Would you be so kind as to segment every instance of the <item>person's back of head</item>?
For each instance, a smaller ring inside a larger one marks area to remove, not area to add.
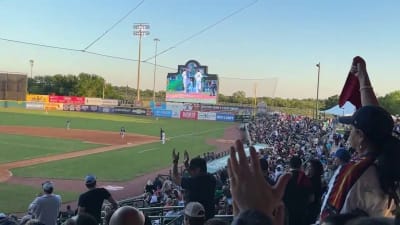
[[[189,171],[198,171],[198,173],[202,174],[206,174],[207,172],[207,164],[205,159],[198,157],[191,159],[189,166]]]
[[[96,219],[91,215],[86,213],[80,213],[76,218],[75,223],[76,221],[76,225],[98,225],[98,223]]]
[[[293,156],[290,160],[289,164],[291,169],[300,169],[302,164],[302,162],[300,158],[301,157],[295,156]]]
[[[198,202],[190,202],[185,206],[184,213],[185,217],[184,218],[184,224],[187,225],[203,225],[205,222],[205,210],[202,204]]]
[[[93,175],[87,175],[85,178],[85,186],[89,189],[95,188],[97,183],[97,180],[95,176]]]
[[[111,217],[109,225],[144,225],[145,221],[145,218],[142,212],[135,208],[130,206],[123,206],[116,210]]]

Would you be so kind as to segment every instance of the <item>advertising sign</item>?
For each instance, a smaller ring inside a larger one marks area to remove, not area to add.
[[[85,112],[97,112],[99,108],[99,106],[95,105],[83,105],[80,107],[80,111]]]
[[[114,108],[114,113],[122,114],[139,115],[143,115],[145,116],[147,112],[147,110],[142,108],[129,108],[121,107],[118,107]]]
[[[102,105],[103,101],[103,99],[99,98],[90,98],[86,97],[85,100],[85,105],[91,105],[98,106]]]
[[[110,107],[98,107],[98,108],[97,112],[104,113],[114,113],[114,108]]]
[[[84,105],[85,103],[85,97],[69,96],[49,96],[49,102],[56,103],[74,104],[75,105]]]
[[[29,102],[42,102],[46,103],[49,102],[49,96],[47,95],[41,95],[30,94],[26,95],[26,101]]]
[[[234,122],[235,120],[235,116],[232,114],[220,113],[216,113],[216,120],[219,121],[230,122]]]
[[[44,109],[47,110],[63,110],[63,103],[45,103],[44,105]]]
[[[118,106],[118,100],[112,99],[102,99],[102,101],[101,105],[104,106]]]
[[[153,109],[153,116],[156,117],[160,117],[171,118],[172,116],[172,111],[170,110],[159,109],[155,109],[154,111]]]
[[[208,120],[215,121],[216,119],[216,113],[214,112],[198,112],[198,116],[197,119],[200,120]]]
[[[26,109],[44,110],[42,109],[44,109],[44,103],[38,102],[27,102],[26,105]]]
[[[81,110],[81,106],[79,105],[67,104],[63,104],[63,110],[66,111],[79,111]]]
[[[197,113],[199,112],[193,111],[181,111],[180,114],[180,119],[196,120],[197,118]]]
[[[175,102],[201,103],[216,104],[217,100],[218,92],[218,76],[215,74],[208,74],[208,67],[200,65],[197,61],[193,60],[189,60],[185,65],[178,65],[178,71],[175,73],[168,73],[167,78],[166,101]]]

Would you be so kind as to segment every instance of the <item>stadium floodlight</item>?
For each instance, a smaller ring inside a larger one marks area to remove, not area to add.
[[[150,25],[147,23],[135,23],[133,26],[134,30],[133,35],[135,36],[139,36],[139,43],[138,58],[138,62],[137,81],[137,103],[141,102],[140,101],[140,74],[141,56],[141,42],[142,36],[146,36],[150,34],[149,29],[150,29]]]
[[[318,107],[319,108],[318,104],[319,98],[319,91],[320,75],[320,66],[321,68],[320,61],[317,65],[316,63],[316,67],[318,68],[317,82],[317,86],[316,101],[316,109],[315,116],[318,121],[319,118],[319,111]]]
[[[154,65],[153,83],[153,101],[155,104],[155,85],[156,77],[157,61],[157,48],[158,42],[161,40],[157,38],[152,39],[154,40],[155,44],[155,50]]]
[[[32,80],[33,76],[32,78],[32,73],[34,62],[35,61],[31,59],[30,61],[29,59],[30,65],[30,74]]]

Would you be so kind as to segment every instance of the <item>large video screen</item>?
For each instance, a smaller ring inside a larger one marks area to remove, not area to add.
[[[200,103],[215,104],[217,103],[218,89],[219,85],[218,80],[218,76],[215,74],[209,74],[207,70],[207,66],[201,66],[197,61],[191,60],[184,65],[178,65],[178,73],[168,73],[167,77],[166,100],[168,102],[177,102]]]

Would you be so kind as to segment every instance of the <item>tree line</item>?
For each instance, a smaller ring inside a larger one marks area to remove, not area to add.
[[[124,100],[128,103],[132,103],[136,97],[136,89],[126,86],[114,86],[110,83],[106,83],[105,79],[95,74],[81,73],[78,75],[66,75],[58,74],[51,76],[47,75],[43,76],[36,76],[33,78],[28,78],[28,92],[34,94],[51,94],[69,96],[81,96]],[[276,107],[304,109],[315,110],[316,104],[315,99],[286,99],[277,97],[273,98],[267,97],[258,97],[256,100],[252,97],[247,97],[244,91],[238,90],[230,96],[219,94],[218,99],[219,103],[224,104],[233,104],[252,105],[257,102],[265,102],[267,106]],[[400,90],[386,94],[386,95],[378,98],[380,104],[384,107],[391,113],[395,115],[400,113]],[[322,110],[328,109],[338,104],[339,95],[335,95],[318,101],[318,108]],[[141,98],[145,100],[151,100],[153,95],[152,89],[141,90]],[[165,91],[158,91],[156,94],[156,100],[161,101],[165,100]]]

